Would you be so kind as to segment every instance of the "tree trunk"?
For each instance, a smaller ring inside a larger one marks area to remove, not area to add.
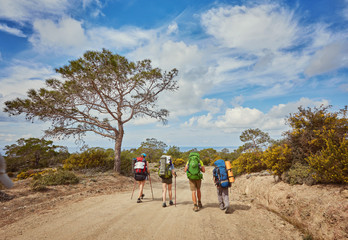
[[[123,128],[121,128],[116,136],[115,147],[115,154],[114,171],[121,173],[121,149],[123,138],[124,133],[123,132]]]

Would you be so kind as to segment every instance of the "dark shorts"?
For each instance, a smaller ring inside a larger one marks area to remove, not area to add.
[[[162,183],[171,184],[172,184],[172,178],[160,178],[162,179]]]
[[[147,175],[139,174],[135,174],[135,176],[134,177],[136,181],[142,181],[146,180]]]

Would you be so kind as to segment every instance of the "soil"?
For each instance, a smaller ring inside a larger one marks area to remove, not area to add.
[[[303,239],[308,233],[272,210],[258,203],[252,195],[245,194],[240,188],[232,187],[230,194],[230,206],[227,212],[220,210],[218,204],[216,190],[212,180],[212,168],[207,166],[202,185],[202,198],[203,208],[194,213],[189,185],[183,169],[177,169],[176,185],[173,181],[173,200],[177,206],[162,207],[162,184],[159,177],[155,174],[151,174],[151,181],[146,181],[144,192],[145,196],[142,203],[136,203],[138,192],[137,186],[132,197],[134,182],[133,178],[110,173],[83,175],[79,184],[66,186],[51,186],[47,192],[34,192],[29,188],[30,180],[17,181],[12,189],[0,190],[0,233],[1,239],[118,239],[194,239],[228,239],[232,238],[245,239],[287,239]],[[234,185],[238,185],[238,177]]]

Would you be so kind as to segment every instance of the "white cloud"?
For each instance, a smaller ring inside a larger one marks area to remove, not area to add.
[[[116,29],[105,27],[98,27],[85,29],[82,22],[69,17],[64,17],[56,21],[49,19],[44,19],[35,20],[33,24],[34,33],[29,40],[33,45],[36,51],[43,53],[54,53],[58,55],[81,56],[86,50],[101,50],[102,48],[113,49],[119,51],[129,50],[143,45],[152,39],[156,37],[156,30],[144,30],[134,27],[129,27],[120,29]]]
[[[176,22],[174,22],[168,26],[167,30],[167,34],[169,35],[175,33],[179,32],[178,31],[178,26]]]
[[[239,133],[250,128],[258,128],[264,131],[268,131],[279,137],[281,132],[285,131],[288,128],[285,124],[285,118],[289,116],[289,113],[294,113],[298,111],[298,107],[302,106],[303,108],[312,107],[318,107],[322,105],[326,106],[330,103],[326,100],[317,101],[306,98],[302,98],[296,102],[290,102],[286,104],[281,104],[273,106],[267,113],[264,113],[258,109],[238,106],[233,108],[228,108],[223,115],[212,116],[214,115],[210,113],[204,115],[192,117],[182,125],[183,127],[208,128],[214,128],[217,132],[221,131],[227,133]]]
[[[40,18],[44,16],[59,16],[64,14],[69,8],[71,6],[68,0],[30,0],[32,1],[24,0],[12,0],[8,1],[0,1],[0,18],[1,18],[21,23],[26,22],[30,22],[34,19]]]
[[[337,41],[332,43],[317,51],[309,65],[305,70],[305,74],[310,77],[316,75],[324,73],[341,68],[348,67],[348,40]]]
[[[14,142],[14,141],[18,139],[15,137],[18,137],[14,134],[9,134],[11,133],[4,134],[0,133],[0,143],[1,141],[10,142]]]
[[[51,20],[35,20],[33,26],[35,33],[30,37],[30,41],[38,51],[43,51],[47,49],[54,50],[58,52],[63,50],[67,52],[75,49],[79,49],[87,44],[87,40],[82,27],[82,22],[80,22],[71,18],[62,18],[56,23]]]
[[[19,29],[10,27],[4,24],[0,24],[0,31],[3,31],[16,36],[21,37],[26,37],[24,33]]]
[[[208,11],[202,15],[202,23],[208,33],[214,37],[225,47],[243,49],[247,51],[261,51],[266,48],[267,49],[276,50],[291,46],[294,42],[299,29],[295,20],[294,21],[293,13],[276,5],[259,5],[254,7],[238,6],[234,6],[215,8]]]
[[[145,117],[140,117],[132,119],[130,122],[132,124],[136,126],[143,125],[152,124],[158,122],[158,120],[147,116],[143,116]]]
[[[263,118],[263,113],[260,111],[256,109],[245,108],[241,107],[234,107],[236,108],[228,109],[226,110],[225,115],[221,116],[218,117],[215,123],[215,124],[218,128],[227,129],[244,128],[246,127],[253,128],[258,121]]]
[[[300,100],[296,102],[292,102],[285,104],[280,104],[272,107],[268,114],[271,118],[282,118],[286,116],[290,113],[294,113],[298,111],[298,107],[302,106],[302,107],[306,108],[307,107],[318,107],[322,105],[326,106],[330,105],[328,101],[324,99],[320,101],[316,101],[306,98],[301,98]]]
[[[90,29],[86,30],[86,37],[88,38],[88,42],[87,47],[90,49],[101,49],[102,47],[110,49],[115,49],[119,51],[127,49],[133,49],[136,47],[143,46],[152,39],[156,37],[156,30],[143,30],[139,28],[133,27],[129,27],[120,29],[116,29],[104,27],[97,27]]]
[[[5,72],[6,76],[0,78],[1,86],[0,92],[4,97],[13,94],[26,94],[27,90],[32,88],[37,89],[44,86],[45,80],[52,77],[57,75],[51,67],[45,65],[23,61],[17,61],[13,61],[11,66],[7,68],[3,69],[3,75]]]

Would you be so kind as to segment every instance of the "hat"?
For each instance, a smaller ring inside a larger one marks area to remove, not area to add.
[[[146,157],[146,154],[144,153],[142,153],[141,156]]]
[[[0,154],[0,182],[7,188],[11,188],[13,185],[13,183],[6,173],[6,164],[4,159]]]

